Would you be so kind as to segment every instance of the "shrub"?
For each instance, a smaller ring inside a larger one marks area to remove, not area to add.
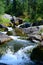
[[[7,26],[9,25],[10,20],[1,16],[0,17],[0,24],[3,24]]]

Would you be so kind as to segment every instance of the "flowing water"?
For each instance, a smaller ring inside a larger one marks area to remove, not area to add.
[[[36,45],[36,44],[29,41],[20,39],[20,36],[9,36],[14,40],[9,41],[11,42],[6,42],[6,43],[0,46],[0,65],[39,65],[39,64],[34,63],[36,62],[31,61],[30,56],[32,50]],[[3,63],[4,64],[2,64],[2,63]]]

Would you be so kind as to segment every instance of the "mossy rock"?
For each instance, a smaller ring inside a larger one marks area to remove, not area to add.
[[[30,56],[31,60],[35,61],[40,62],[42,61],[43,63],[43,46],[41,45],[40,45],[35,48],[33,50]]]
[[[8,31],[7,34],[8,35],[13,35],[12,31]]]
[[[22,36],[27,37],[27,33],[26,35],[22,30],[23,29],[15,28],[16,35],[18,36]]]

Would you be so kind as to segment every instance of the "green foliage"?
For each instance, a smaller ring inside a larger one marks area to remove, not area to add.
[[[7,0],[6,1],[7,6],[6,4],[7,9],[6,7],[5,11],[6,13],[17,16],[23,15],[24,11],[27,11],[28,8],[26,7],[28,7],[27,2],[27,0],[22,1],[22,2],[18,0],[13,0],[12,2],[8,2],[9,4],[8,3],[7,5]]]
[[[4,13],[4,4],[2,0],[0,0],[0,15]]]
[[[39,16],[40,17],[43,19],[43,14],[42,16],[43,12],[43,0],[28,0],[28,10],[30,17],[30,21],[35,22]]]
[[[29,22],[29,18],[25,18],[24,20],[25,22]]]
[[[43,14],[42,16],[43,12],[43,0],[11,0],[13,1],[9,0],[0,0],[0,15],[4,13],[5,10],[5,13],[9,14],[13,16],[13,15],[17,16],[21,16],[22,15],[23,16],[25,11],[26,12],[29,13],[25,16],[29,16],[29,20],[32,22],[35,22],[39,17],[43,19]],[[28,21],[28,20],[27,19],[27,21]]]
[[[7,26],[8,25],[9,25],[10,20],[6,18],[3,18],[1,15],[0,17],[0,24],[3,24]]]

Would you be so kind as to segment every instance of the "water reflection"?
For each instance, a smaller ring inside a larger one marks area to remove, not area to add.
[[[8,48],[4,55],[3,54],[0,60],[0,63],[3,63],[13,65],[24,65],[30,63],[30,58],[27,58],[29,57],[25,54],[23,49],[20,49],[18,52],[14,53]]]
[[[5,53],[1,56],[0,61],[0,63],[3,63],[2,65],[6,64],[4,65],[8,64],[6,65],[40,65],[40,63],[35,63],[30,60],[30,54],[24,53],[30,51],[36,46],[31,46],[33,45],[29,46],[28,46],[22,49],[22,48],[16,52],[14,53],[11,49],[10,47],[6,49]],[[0,65],[1,65],[2,64],[0,64]],[[41,63],[41,65],[42,65],[42,64]]]

